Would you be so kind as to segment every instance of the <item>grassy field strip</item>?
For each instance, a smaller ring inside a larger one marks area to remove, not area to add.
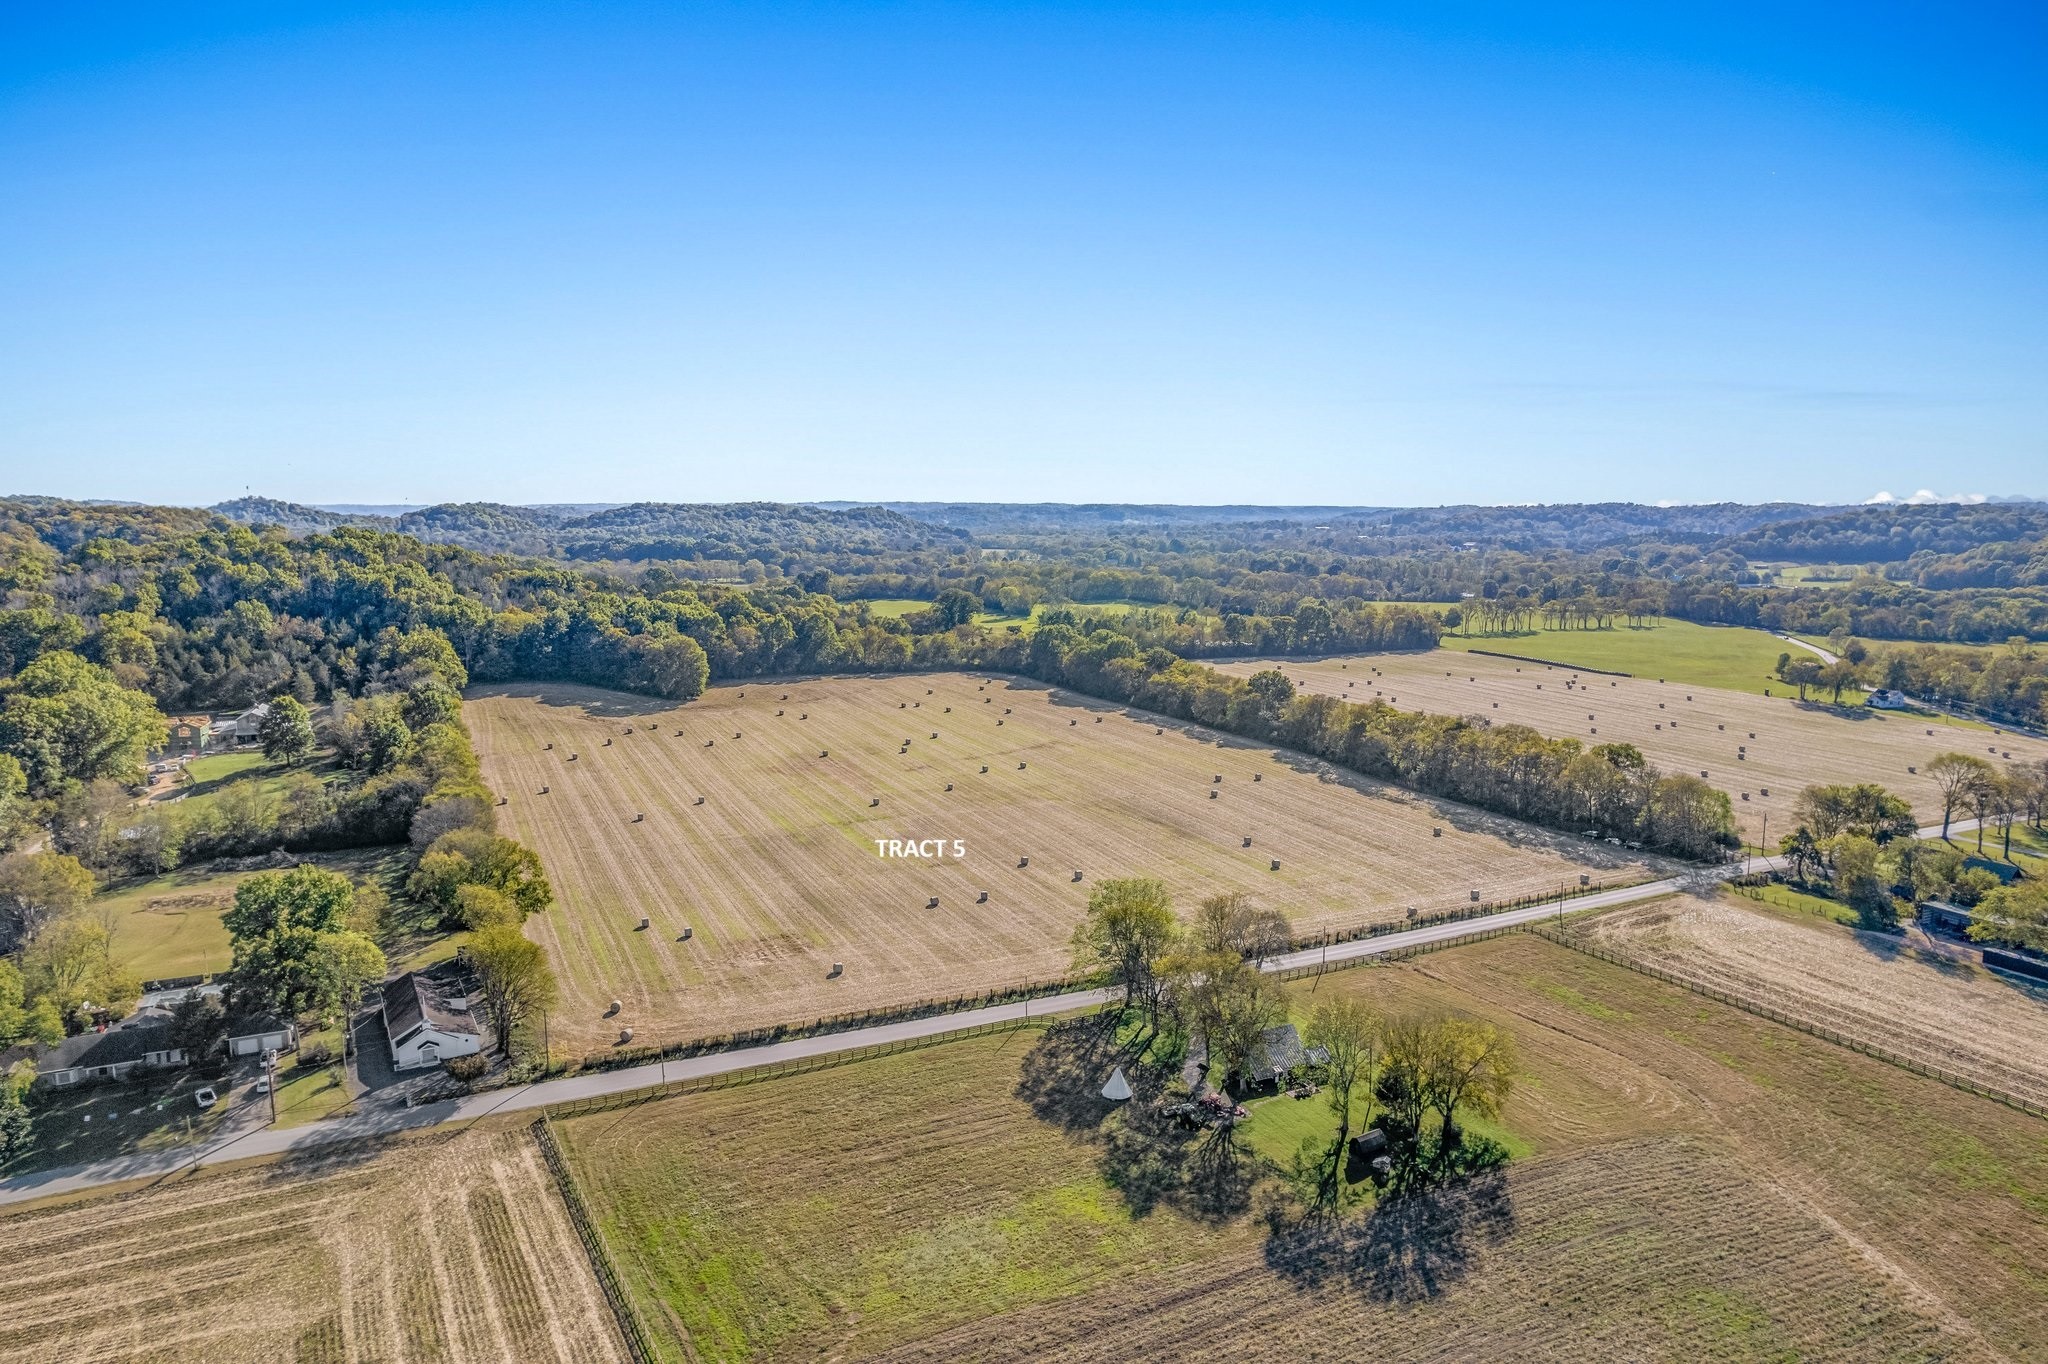
[[[2020,1359],[2048,1321],[2035,1267],[2048,1248],[2048,1158],[2038,1121],[1636,972],[1513,933],[1414,963],[1316,981],[1391,1011],[1450,1008],[1494,1019],[1518,1034],[1525,1074],[1498,1127],[1522,1154],[1502,1184],[1323,1232],[1255,1198],[1240,1218],[1198,1217],[1122,1155],[1109,1105],[1089,1102],[1112,1056],[1062,1049],[1065,1031],[991,1036],[561,1121],[565,1155],[666,1360],[1056,1360],[1388,1357],[1457,1358],[1907,1361]],[[818,1124],[819,1110],[858,1113],[857,1123]]]
[[[1639,627],[1620,621],[1605,629],[1535,629],[1519,633],[1494,635],[1450,633],[1441,638],[1442,649],[1456,651],[1485,650],[1629,674],[1639,678],[1761,694],[1768,688],[1781,694],[1785,686],[1773,676],[1777,658],[1789,646],[1767,631],[1738,627],[1710,626],[1659,616]]]
[[[1725,937],[1676,943],[1654,931],[1674,910],[1627,911],[1605,922],[1601,916],[1568,930],[1533,923],[1532,930],[1549,940],[1673,984],[2035,1116],[2048,1117],[2048,1045],[2040,1040],[2048,1019],[2027,987],[2001,984],[1988,972],[1958,962],[1919,958],[1927,973],[1944,978],[1939,986],[1901,971],[1887,975],[1881,992],[1858,997],[1843,988],[1852,949],[1836,942],[1831,950],[1799,941],[1799,934],[1840,936],[1853,930],[1804,925],[1709,902],[1676,912],[1713,920],[1703,927],[1725,929]],[[1762,919],[1774,928],[1760,957],[1728,950],[1742,933],[1741,918]],[[1971,1019],[1969,1032],[1957,1024],[1959,1017]]]
[[[529,923],[564,972],[566,1001],[552,1021],[557,1040],[595,1050],[631,1026],[636,1042],[659,1042],[996,988],[1064,973],[1068,938],[1094,881],[1115,875],[1158,874],[1183,898],[1236,889],[1287,909],[1305,934],[1469,905],[1472,889],[1493,902],[1652,871],[1648,861],[1348,777],[1320,764],[1020,683],[949,674],[811,680],[716,689],[690,706],[671,708],[581,687],[499,688],[473,694],[467,709],[507,830],[541,852],[560,904]],[[875,838],[962,840],[965,858],[883,860]]]
[[[1571,668],[1438,653],[1377,655],[1276,665],[1302,689],[1361,703],[1383,699],[1403,710],[1469,716],[1496,724],[1523,723],[1549,736],[1575,738],[1588,747],[1616,741],[1633,744],[1666,771],[1699,774],[1730,794],[1745,840],[1757,841],[1767,820],[1776,833],[1790,832],[1797,793],[1809,783],[1874,781],[1908,798],[1923,823],[1940,820],[1939,793],[1925,773],[1931,758],[1950,749],[1973,753],[2000,765],[2048,758],[2048,742],[1856,707],[1845,710],[1649,679],[1585,675],[1576,686]],[[1219,667],[1244,676],[1274,663],[1230,662]]]

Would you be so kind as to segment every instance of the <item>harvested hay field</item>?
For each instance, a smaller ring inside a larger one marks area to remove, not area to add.
[[[1574,921],[1577,931],[1602,948],[1887,1050],[2048,1107],[2048,989],[2020,985],[1949,953],[1915,947],[1905,940],[1797,915],[1752,908],[1741,898],[1705,899],[1675,896]]]
[[[1446,1194],[1349,1213],[1334,1227],[1303,1219],[1276,1177],[1260,1176],[1230,1205],[1188,1195],[1203,1176],[1138,1138],[1140,1106],[1115,1109],[1094,1099],[1111,1055],[1070,1027],[977,1038],[804,1075],[572,1118],[559,1124],[572,1167],[665,1359],[735,1360],[1522,1359],[1949,1361],[2039,1358],[2048,1312],[2038,1267],[2048,1255],[2048,1124],[1529,935],[1513,935],[1396,964],[1330,974],[1317,988],[1354,992],[1387,1011],[1450,1008],[1493,1019],[1517,1034],[1523,1075],[1495,1130],[1521,1154],[1504,1174]],[[858,1112],[859,1123],[819,1124],[819,1111]]]
[[[1576,885],[1581,874],[1614,885],[1644,878],[1655,863],[1359,779],[1308,759],[1016,681],[949,674],[819,679],[718,688],[685,707],[571,685],[473,690],[465,710],[490,784],[507,799],[500,826],[540,852],[560,902],[528,926],[551,950],[566,996],[552,1023],[555,1040],[586,1049],[608,1045],[625,1025],[645,1044],[1058,978],[1068,970],[1068,941],[1095,881],[1138,874],[1162,877],[1185,908],[1207,895],[1236,889],[1290,913],[1301,931],[1402,919],[1410,906],[1425,913]],[[926,856],[880,857],[876,839],[927,840]]]
[[[439,1364],[608,1364],[628,1356],[532,1137],[519,1130],[429,1138],[383,1152],[188,1177],[148,1191],[25,1210],[0,1217],[0,1254],[12,1268],[0,1281],[0,1363],[23,1364],[89,1359],[101,1364],[184,1361],[243,1364],[435,1361]]]
[[[1758,840],[1766,817],[1777,832],[1790,832],[1797,793],[1811,783],[1876,782],[1909,799],[1923,825],[1940,823],[1940,796],[1925,770],[1932,757],[1955,749],[2003,766],[2048,758],[2048,741],[1856,706],[1844,708],[1797,702],[1783,694],[1771,698],[1659,680],[1575,672],[1571,667],[1440,652],[1307,661],[1229,662],[1217,666],[1240,676],[1275,666],[1304,690],[1366,703],[1379,698],[1399,708],[1527,725],[1550,737],[1575,738],[1588,747],[1611,742],[1633,743],[1666,772],[1698,774],[1730,794],[1745,840]]]

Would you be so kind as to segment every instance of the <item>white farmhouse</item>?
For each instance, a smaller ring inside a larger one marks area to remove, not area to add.
[[[433,1066],[452,1057],[478,1053],[482,1048],[482,1028],[465,997],[445,995],[417,972],[409,972],[387,983],[384,990],[382,1010],[394,1067],[402,1071]]]

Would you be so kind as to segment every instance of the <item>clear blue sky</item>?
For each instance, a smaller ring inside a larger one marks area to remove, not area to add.
[[[2048,25],[2042,5],[1173,6],[92,4],[0,10],[0,490],[197,503],[253,492],[314,502],[900,498],[1392,503],[1467,501],[1862,499],[1880,490],[2048,494]]]

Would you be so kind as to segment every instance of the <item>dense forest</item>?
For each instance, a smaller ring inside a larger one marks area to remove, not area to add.
[[[1179,612],[1180,633],[1155,639],[1194,654],[1231,650],[1244,630],[1225,617],[1285,617],[1305,598],[1341,611],[1369,603],[1596,602],[1607,615],[1633,610],[1713,623],[1927,642],[1990,643],[2016,636],[2048,639],[2048,508],[2029,503],[1829,509],[1789,504],[1661,508],[1619,504],[1556,507],[1387,509],[936,504],[693,507],[648,503],[594,510],[456,504],[386,516],[350,516],[254,498],[216,509],[247,524],[274,524],[304,535],[354,528],[390,531],[435,543],[584,564],[630,586],[653,574],[660,582],[753,587],[792,585],[843,600],[972,594],[988,613],[1019,615],[1039,606],[1141,605]],[[1846,586],[1778,585],[1772,562],[1848,563]]]

